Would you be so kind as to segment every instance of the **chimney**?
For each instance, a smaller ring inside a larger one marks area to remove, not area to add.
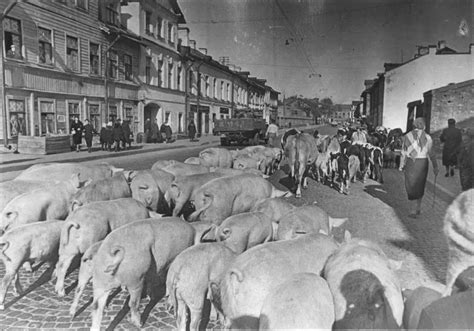
[[[442,40],[438,41],[437,45],[437,49],[438,51],[446,47],[447,45],[445,40]]]
[[[189,40],[189,45],[192,49],[196,49],[196,41],[194,40]]]
[[[199,48],[199,51],[203,53],[205,55],[207,55],[207,48]]]
[[[188,47],[190,45],[189,36],[189,28],[185,27],[178,27],[178,37],[181,41],[181,45],[184,46]]]

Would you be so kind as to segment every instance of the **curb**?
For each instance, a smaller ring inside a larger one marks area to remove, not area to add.
[[[137,150],[129,150],[116,153],[110,151],[109,154],[91,155],[84,156],[82,157],[66,158],[56,161],[52,161],[45,159],[35,162],[29,162],[25,164],[19,164],[7,166],[2,167],[0,164],[0,173],[5,172],[24,170],[34,164],[53,162],[83,162],[101,159],[115,158],[118,157],[135,155],[150,152],[162,151],[174,149],[190,148],[209,145],[220,144],[220,141],[209,141],[201,143],[194,145],[181,145],[152,147],[147,149],[141,148]],[[20,159],[18,162],[22,162]]]
[[[434,193],[436,193],[436,196],[449,203],[450,203],[455,199],[457,195],[453,193],[446,189],[438,183],[437,183],[435,188],[434,180],[433,182],[431,179],[427,179],[426,185],[428,189],[429,190]]]

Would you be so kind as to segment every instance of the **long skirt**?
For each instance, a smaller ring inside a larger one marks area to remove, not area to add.
[[[405,167],[405,186],[409,200],[416,200],[422,198],[424,194],[425,186],[427,177],[428,167],[428,158],[421,158],[413,160],[408,157]]]

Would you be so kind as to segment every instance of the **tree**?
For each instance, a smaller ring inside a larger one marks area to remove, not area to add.
[[[320,102],[321,102],[321,104],[329,106],[332,106],[333,104],[333,102],[331,98],[327,97],[323,98]]]

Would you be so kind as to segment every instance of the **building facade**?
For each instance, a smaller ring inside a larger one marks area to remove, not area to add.
[[[0,137],[14,140],[17,135],[40,136],[44,135],[69,134],[73,116],[78,116],[80,120],[89,119],[96,131],[100,131],[101,126],[118,118],[128,120],[134,133],[143,132],[146,118],[160,125],[168,120],[174,133],[185,135],[190,118],[194,120],[200,134],[212,133],[214,119],[233,117],[236,110],[249,109],[263,116],[266,112],[276,112],[278,93],[266,85],[264,80],[249,77],[249,73],[234,70],[212,59],[205,49],[196,49],[196,43],[189,40],[189,30],[184,26],[185,20],[176,0],[131,0],[127,1],[111,0],[102,1],[80,0],[33,0],[26,2],[17,2],[3,20],[1,34],[3,38],[2,69],[5,75],[0,92],[6,106],[1,108]],[[8,3],[0,2],[0,10],[4,11]]]

